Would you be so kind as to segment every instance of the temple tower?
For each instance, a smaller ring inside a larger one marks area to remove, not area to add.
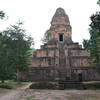
[[[51,34],[51,39],[54,40],[58,40],[60,42],[66,42],[64,41],[68,42],[72,42],[72,37],[71,39],[72,35],[72,30],[68,16],[68,14],[67,16],[64,10],[65,9],[59,8],[58,8],[55,13],[52,19],[51,24],[50,30]]]
[[[68,15],[66,14],[63,8],[58,8],[55,13],[53,17],[51,22],[51,26],[49,30],[48,30],[51,34],[50,40],[46,43],[42,45],[40,49],[37,50],[35,57],[33,57],[32,64],[32,66],[39,67],[51,67],[49,66],[56,67],[73,67],[77,66],[75,67],[84,66],[88,66],[88,61],[89,53],[85,50],[83,49],[81,45],[80,46],[77,42],[73,42],[72,39],[72,27],[71,27]]]
[[[90,57],[90,53],[83,48],[82,47],[78,42],[73,42],[72,39],[72,27],[71,27],[68,15],[65,13],[64,9],[60,8],[58,8],[55,13],[52,19],[50,29],[48,30],[51,34],[50,40],[46,43],[42,45],[40,49],[37,49],[35,54],[32,58],[30,62],[29,71],[28,76],[29,80],[34,81],[32,80],[44,81],[42,80],[54,81],[58,78],[65,78],[67,77],[71,79],[71,78],[75,79],[75,75],[79,75],[80,73],[84,75],[84,80],[88,80],[86,75],[85,74],[87,73],[87,69],[89,65]],[[83,70],[86,69],[86,71]]]

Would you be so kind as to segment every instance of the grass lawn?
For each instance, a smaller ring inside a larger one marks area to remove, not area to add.
[[[17,88],[18,88],[24,85],[28,84],[28,82],[19,82],[11,80],[6,80],[5,83],[1,83],[0,81],[0,85],[5,85],[10,86],[16,89]],[[1,88],[1,90],[2,90],[2,89]]]
[[[100,81],[91,81],[87,82],[83,82],[83,85],[88,89],[100,89]]]
[[[0,88],[0,94],[3,93],[10,91],[7,89]]]

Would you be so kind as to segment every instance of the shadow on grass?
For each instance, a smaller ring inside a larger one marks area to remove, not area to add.
[[[19,88],[29,83],[27,82],[19,82],[11,80],[7,80],[7,81],[4,82],[6,83],[1,83],[0,81],[0,88],[10,89],[14,89]]]

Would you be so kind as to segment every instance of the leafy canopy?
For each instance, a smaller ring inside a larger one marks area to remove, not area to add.
[[[42,42],[45,43],[46,43],[50,40],[51,36],[51,33],[48,29],[45,33],[43,39],[42,37]]]
[[[33,43],[33,37],[32,39],[29,35],[28,37],[25,31],[22,26],[23,24],[22,22],[18,22],[16,25],[12,25],[4,31],[0,33],[0,60],[1,58],[0,63],[0,78],[3,82],[3,80],[11,78],[11,76],[15,76],[13,75],[17,74],[17,71],[24,71],[27,67],[29,64],[29,62],[31,54],[30,52],[31,46]]]
[[[2,11],[0,11],[0,19],[3,19],[5,17],[5,13]]]
[[[96,12],[96,14],[94,14],[90,17],[91,21],[89,32],[90,34],[90,39],[88,40],[84,40],[83,43],[84,47],[88,50],[89,50],[92,58],[93,58],[92,65],[96,67],[98,67],[99,66],[100,68],[100,12]]]

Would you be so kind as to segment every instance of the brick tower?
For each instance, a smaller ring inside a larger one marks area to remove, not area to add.
[[[53,17],[51,22],[51,26],[49,30],[49,31],[51,34],[50,40],[48,42],[41,46],[41,48],[37,50],[35,57],[34,56],[31,62],[32,66],[37,67],[51,67],[49,66],[57,67],[55,66],[62,67],[75,67],[75,66],[77,67],[88,66],[88,61],[89,53],[85,50],[82,48],[82,46],[77,43],[74,43],[72,40],[72,27],[71,27],[69,19],[64,10],[65,9],[59,8],[58,8],[55,13]]]
[[[27,79],[25,80],[34,81],[54,81],[58,78],[64,78],[68,77],[70,79],[76,79],[76,77],[74,76],[81,75],[82,75],[82,80],[91,80],[95,79],[93,74],[87,74],[94,72],[89,66],[90,54],[86,50],[82,48],[82,46],[77,43],[72,41],[72,27],[71,27],[68,15],[67,16],[63,8],[58,8],[55,13],[52,19],[50,29],[47,31],[49,31],[51,35],[50,36],[50,40],[46,43],[43,45],[41,45],[41,48],[36,50],[36,52],[34,56],[32,58],[30,62],[31,65],[30,65],[28,70],[27,71],[28,75],[25,77],[23,77]]]

